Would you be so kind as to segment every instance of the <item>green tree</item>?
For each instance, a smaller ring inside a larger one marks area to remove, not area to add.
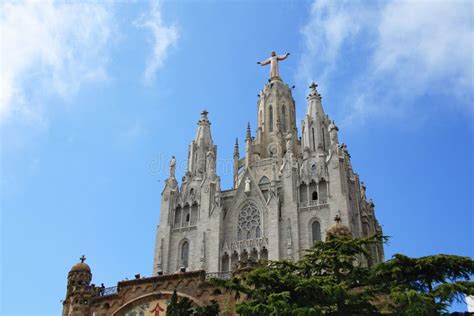
[[[195,315],[202,316],[215,316],[219,315],[219,305],[217,301],[215,300],[211,300],[209,304],[203,307],[197,307],[196,310]]]
[[[236,311],[242,315],[375,315],[383,313],[395,315],[432,315],[443,311],[453,300],[473,291],[473,284],[468,277],[474,273],[473,261],[469,258],[442,255],[413,259],[399,255],[386,262],[370,268],[363,263],[370,258],[367,250],[372,245],[387,239],[379,235],[360,238],[352,238],[347,235],[330,236],[325,242],[317,242],[299,262],[280,261],[263,264],[241,277],[235,277],[229,281],[213,280],[215,284],[235,292],[237,299],[243,293],[246,299],[236,306]]]
[[[376,292],[389,297],[388,311],[397,315],[431,315],[447,311],[447,309],[455,300],[459,301],[464,300],[464,295],[474,295],[474,283],[470,281],[470,277],[474,272],[474,262],[471,258],[442,254],[417,258],[411,258],[397,253],[393,258],[376,266],[372,271],[373,286]]]
[[[194,311],[193,306],[191,300],[186,297],[182,298],[183,299],[178,300],[178,296],[176,290],[174,290],[171,299],[168,304],[166,314],[168,316],[184,316],[193,315]]]

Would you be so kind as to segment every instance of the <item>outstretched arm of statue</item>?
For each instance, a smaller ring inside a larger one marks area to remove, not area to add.
[[[290,54],[291,53],[287,53],[284,55],[278,55],[277,58],[279,60],[283,60],[287,58]]]
[[[259,62],[256,63],[259,64],[263,66],[269,64],[271,60],[269,57],[269,59]]]

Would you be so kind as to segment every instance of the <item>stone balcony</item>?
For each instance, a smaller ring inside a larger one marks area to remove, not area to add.
[[[329,208],[329,204],[327,200],[328,199],[320,199],[318,200],[314,200],[305,202],[301,202],[300,201],[298,210],[301,212],[304,211],[310,211],[319,210],[325,208]]]

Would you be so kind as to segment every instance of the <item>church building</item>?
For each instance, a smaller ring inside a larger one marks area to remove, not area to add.
[[[258,95],[256,132],[248,125],[244,142],[245,156],[240,158],[238,139],[235,143],[233,170],[233,188],[222,191],[220,178],[216,171],[217,145],[213,142],[208,112],[202,111],[196,134],[188,147],[187,170],[179,186],[175,175],[175,157],[170,164],[170,173],[161,194],[160,220],[157,232],[153,271],[154,275],[199,269],[223,275],[232,271],[238,262],[263,259],[278,260],[298,260],[315,241],[324,240],[327,228],[333,224],[336,216],[349,228],[353,236],[366,236],[382,231],[374,213],[374,203],[366,197],[364,185],[352,168],[350,155],[345,144],[340,144],[338,138],[338,128],[324,111],[321,97],[314,82],[310,85],[305,116],[301,123],[301,137],[298,133],[292,89],[279,77],[278,62],[288,56],[274,54],[261,65],[271,64],[270,78]],[[381,244],[371,250],[375,263],[383,260],[383,248]]]
[[[291,89],[279,76],[278,63],[289,56],[274,54],[260,65],[270,64],[270,78],[258,95],[256,112],[258,125],[253,128],[248,124],[244,143],[245,154],[241,158],[238,139],[235,143],[233,158],[233,185],[231,189],[223,190],[216,166],[218,152],[213,140],[208,112],[202,111],[195,136],[188,148],[187,169],[179,184],[175,174],[176,158],[171,158],[169,174],[161,193],[160,217],[156,235],[152,277],[136,275],[134,280],[124,280],[111,287],[97,286],[92,283],[92,272],[84,256],[71,269],[68,275],[66,296],[63,302],[63,316],[102,316],[163,315],[174,290],[180,298],[186,297],[196,306],[205,306],[215,299],[222,308],[233,308],[237,302],[234,295],[219,290],[208,281],[209,277],[227,278],[260,260],[299,260],[314,243],[337,231],[357,237],[381,233],[381,228],[375,216],[373,202],[366,197],[366,188],[352,168],[350,156],[345,144],[339,143],[337,126],[325,112],[315,83],[310,84],[305,115],[298,133],[295,105]],[[369,266],[384,260],[383,244],[370,247],[371,259],[360,263]]]

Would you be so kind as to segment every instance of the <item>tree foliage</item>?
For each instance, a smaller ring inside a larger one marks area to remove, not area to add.
[[[235,292],[236,298],[245,298],[235,308],[240,315],[375,315],[381,314],[402,315],[433,315],[446,310],[447,306],[464,294],[473,294],[474,284],[468,279],[474,272],[474,263],[472,259],[458,256],[439,255],[420,258],[411,258],[401,255],[395,255],[392,259],[372,267],[365,265],[370,255],[367,249],[376,242],[386,241],[386,237],[376,235],[371,237],[353,238],[346,236],[332,236],[324,242],[317,242],[299,262],[281,261],[262,263],[253,270],[240,277],[235,277],[228,281],[213,280],[214,284]]]
[[[217,316],[219,313],[219,306],[216,300],[211,300],[210,304],[202,307],[194,307],[191,300],[186,297],[184,297],[178,300],[178,295],[175,289],[168,304],[166,314],[168,316],[189,316],[193,315],[198,316]]]
[[[171,299],[168,304],[166,314],[168,316],[185,316],[192,315],[194,314],[194,310],[193,305],[190,299],[186,297],[182,298],[178,301],[178,296],[176,290],[174,290]]]

